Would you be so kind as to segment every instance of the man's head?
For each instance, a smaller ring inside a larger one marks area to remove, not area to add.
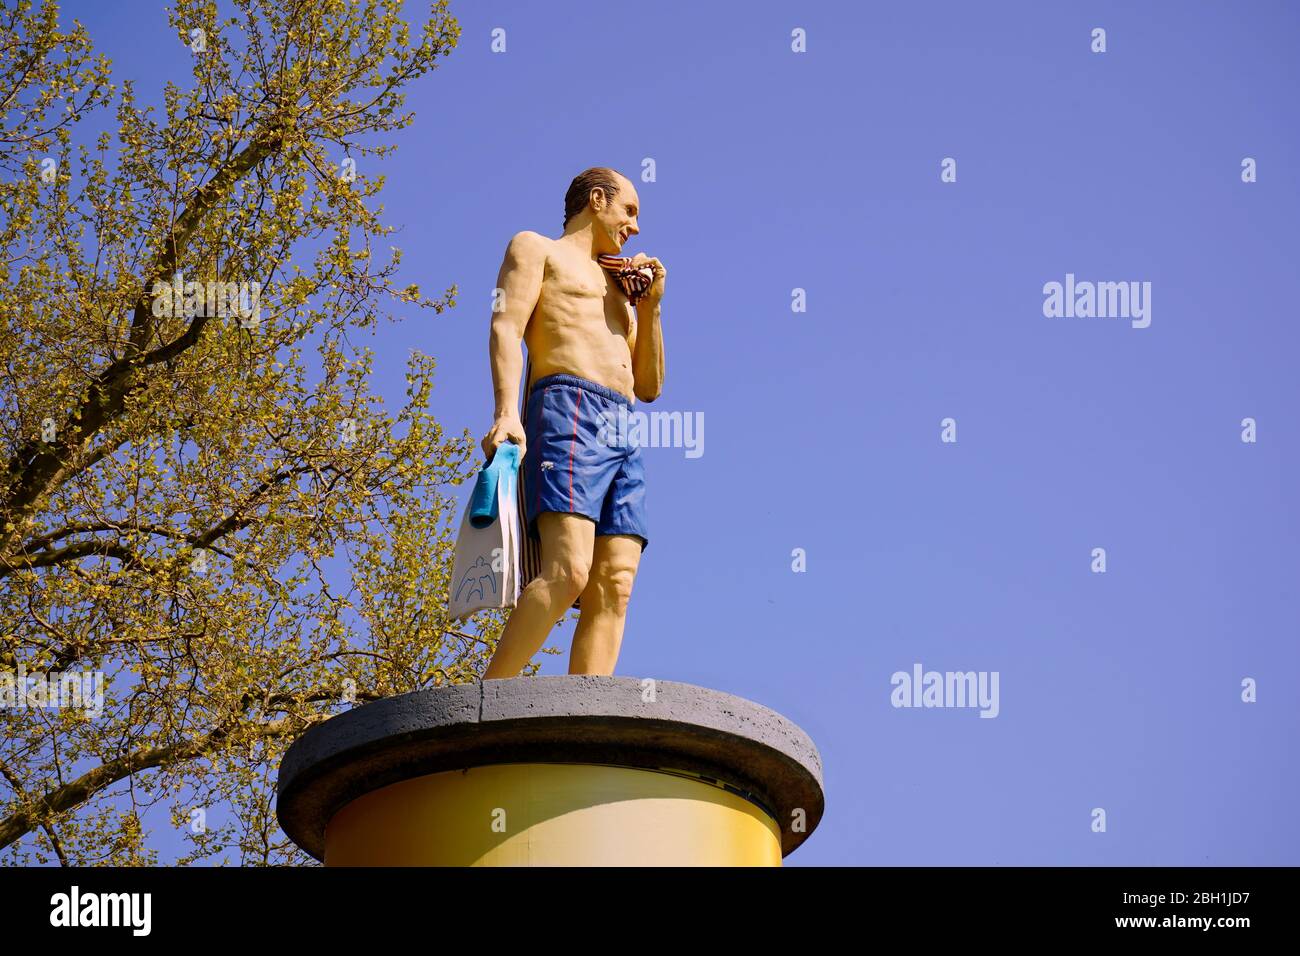
[[[614,170],[606,167],[592,167],[579,174],[572,182],[565,196],[565,232],[580,228],[591,222],[598,246],[597,253],[617,254],[628,238],[638,233],[639,198],[631,181]]]

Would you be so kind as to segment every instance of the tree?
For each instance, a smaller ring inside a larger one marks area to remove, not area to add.
[[[349,329],[374,329],[387,303],[439,312],[455,304],[455,285],[435,301],[393,284],[401,252],[380,262],[371,245],[392,231],[370,207],[384,180],[362,174],[394,148],[380,140],[411,123],[402,92],[455,46],[460,27],[438,0],[414,44],[397,0],[235,0],[235,15],[220,20],[216,3],[178,0],[168,20],[193,57],[193,82],[163,90],[163,114],[138,106],[130,83],[118,90],[80,25],[61,33],[55,3],[9,7],[0,19],[0,239],[9,292],[0,299],[0,394],[7,408],[0,431],[0,672],[104,680],[101,716],[76,707],[0,707],[0,847],[8,863],[128,864],[157,862],[141,813],[164,803],[192,846],[174,863],[214,858],[252,863],[306,862],[276,826],[272,809],[275,768],[293,736],[355,702],[477,676],[496,643],[503,616],[487,615],[471,635],[444,617],[455,502],[438,489],[463,482],[474,470],[472,436],[448,436],[427,411],[435,362],[416,351],[409,360],[405,406],[393,419],[367,389],[371,354],[349,345]],[[116,104],[116,138],[102,131],[89,147],[72,134]],[[325,572],[345,556],[351,589],[335,594]],[[313,341],[320,357],[319,380],[309,386],[301,353]]]

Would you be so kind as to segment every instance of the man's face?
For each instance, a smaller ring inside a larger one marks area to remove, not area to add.
[[[637,218],[639,214],[639,198],[632,183],[622,177],[617,195],[606,198],[596,216],[600,233],[608,242],[609,247],[607,251],[613,254],[621,252],[622,246],[630,237],[639,233]]]

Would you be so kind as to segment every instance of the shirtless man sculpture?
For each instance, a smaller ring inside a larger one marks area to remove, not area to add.
[[[630,265],[651,267],[655,278],[633,307],[620,284],[598,261],[601,255],[618,256],[626,240],[638,233],[639,196],[630,180],[611,169],[596,166],[575,177],[566,194],[564,232],[557,240],[524,230],[510,240],[497,282],[501,297],[491,321],[489,351],[495,397],[495,421],[481,443],[489,463],[502,441],[515,441],[522,456],[529,536],[540,539],[541,569],[520,595],[483,679],[516,677],[541,647],[548,633],[578,598],[581,611],[571,647],[569,674],[612,675],[617,660],[632,586],[648,537],[644,508],[644,479],[639,446],[613,447],[601,426],[625,406],[656,400],[662,390],[666,373],[659,311],[667,272],[658,259],[638,253]],[[519,414],[518,386],[523,366],[521,342],[526,343],[533,371],[527,394],[527,435]]]

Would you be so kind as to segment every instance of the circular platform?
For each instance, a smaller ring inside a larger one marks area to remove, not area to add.
[[[349,804],[384,788],[448,771],[508,765],[565,764],[658,771],[718,787],[762,810],[780,832],[780,855],[788,855],[814,831],[824,811],[821,757],[807,734],[782,715],[751,701],[708,688],[678,682],[625,677],[564,675],[490,680],[429,689],[365,704],[309,729],[286,751],[277,785],[277,817],[286,834],[315,859],[325,860],[326,826]]]

